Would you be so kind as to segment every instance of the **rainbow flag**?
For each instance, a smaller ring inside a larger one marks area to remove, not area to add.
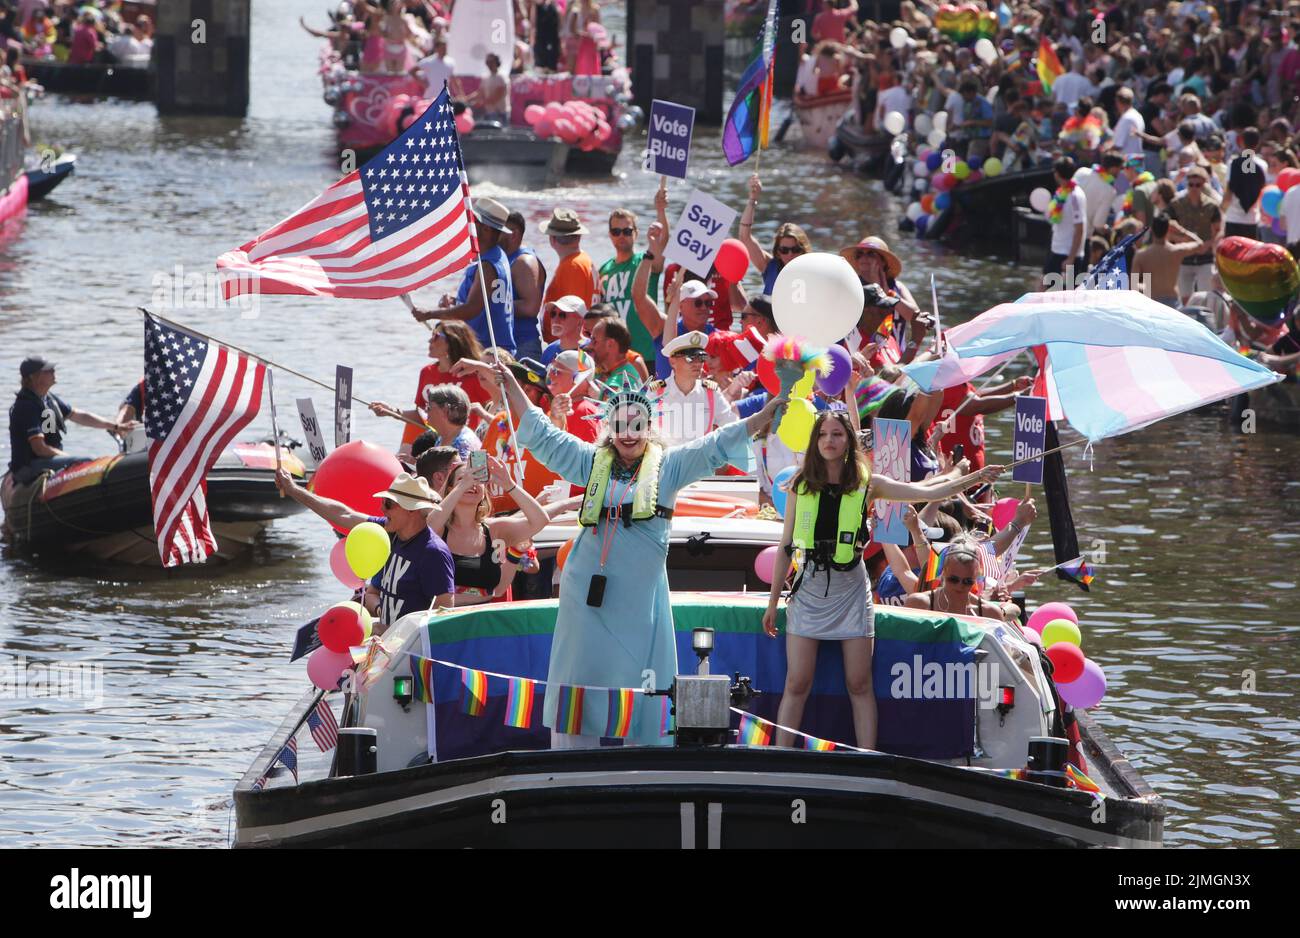
[[[562,733],[573,734],[581,734],[583,723],[583,706],[584,688],[579,686],[559,685],[558,690],[555,730]]]
[[[504,724],[516,728],[527,729],[531,728],[536,682],[525,678],[509,678],[507,702]]]
[[[771,744],[772,738],[772,724],[747,714],[742,714],[738,730],[738,742],[743,745],[754,746],[766,746]]]
[[[744,72],[723,126],[722,147],[729,165],[738,165],[759,149],[767,146],[774,65],[774,54],[778,0],[770,0],[766,14],[759,52]]]
[[[434,703],[433,692],[433,671],[434,661],[410,653],[409,657],[413,681],[412,686],[413,698],[422,702],[430,704]]]
[[[478,717],[483,715],[487,696],[487,676],[485,672],[468,668],[461,668],[462,686],[461,702],[463,712],[470,716]]]
[[[606,726],[604,736],[614,738],[624,738],[628,736],[631,730],[635,690],[624,688],[622,689],[611,689],[608,694],[608,710]]]
[[[1050,94],[1053,82],[1064,73],[1064,69],[1049,39],[1045,36],[1040,39],[1037,61],[1037,75],[1043,87],[1044,93]]]
[[[1061,565],[1058,568],[1066,577],[1088,587],[1094,580],[1093,570],[1086,562],[1082,556],[1074,560]]]
[[[671,735],[672,730],[671,705],[668,697],[661,698],[661,710],[660,733],[660,737]]]
[[[830,741],[809,736],[805,736],[803,740],[803,749],[813,751],[832,751],[836,748],[836,744]]]
[[[1073,765],[1067,763],[1064,771],[1067,779],[1073,786],[1081,790],[1093,793],[1101,794],[1101,790],[1099,786],[1085,774]]]
[[[929,590],[930,585],[940,578],[942,570],[942,555],[930,547],[928,559],[920,575],[919,591]]]

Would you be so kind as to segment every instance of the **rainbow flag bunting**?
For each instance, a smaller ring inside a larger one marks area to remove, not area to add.
[[[606,727],[604,736],[614,738],[626,738],[631,732],[635,690],[625,689],[611,689],[608,694],[608,711]]]
[[[668,697],[662,697],[661,702],[660,737],[671,735],[672,731],[672,724],[671,705]]]
[[[767,746],[771,744],[772,738],[772,724],[747,714],[743,714],[740,719],[738,731],[738,742],[743,745],[754,746]]]
[[[803,748],[812,751],[832,751],[836,749],[836,744],[830,741],[809,736],[805,736],[803,742]]]
[[[1090,585],[1094,579],[1093,569],[1081,557],[1073,561],[1060,565],[1059,570],[1067,577],[1085,586]]]
[[[410,653],[409,657],[412,675],[412,694],[414,699],[430,704],[434,702],[433,693],[433,671],[434,661]]]
[[[462,680],[461,703],[463,712],[469,716],[480,717],[484,713],[487,696],[487,675],[483,671],[467,668],[461,668]]]
[[[555,725],[555,730],[562,733],[573,734],[581,734],[583,723],[583,706],[584,688],[576,686],[560,685],[558,689],[557,707]]]
[[[524,678],[510,678],[509,681],[506,710],[504,721],[505,725],[517,728],[527,729],[531,728],[536,686],[536,681]]]
[[[1040,39],[1037,61],[1037,75],[1043,87],[1044,93],[1050,94],[1053,82],[1064,73],[1064,69],[1049,39],[1045,36]]]

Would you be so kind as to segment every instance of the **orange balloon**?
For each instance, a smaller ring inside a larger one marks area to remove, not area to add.
[[[562,572],[568,556],[575,543],[576,538],[571,538],[562,545],[557,554],[557,569]]]

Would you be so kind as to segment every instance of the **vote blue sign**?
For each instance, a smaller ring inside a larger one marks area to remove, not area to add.
[[[652,103],[647,139],[645,169],[656,174],[686,179],[687,170],[695,110],[690,107],[656,99]]]
[[[1016,398],[1015,422],[1013,440],[1013,463],[1027,458],[1033,461],[1014,467],[1012,477],[1013,482],[1042,484],[1043,470],[1043,455],[1045,443],[1047,401],[1043,398],[1021,396]]]

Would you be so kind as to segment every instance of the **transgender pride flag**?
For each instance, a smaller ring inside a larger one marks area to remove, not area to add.
[[[927,392],[961,384],[1001,365],[1028,348],[1042,361],[1051,418],[1064,417],[1075,430],[1093,442],[1136,430],[1167,417],[1282,380],[1282,376],[1236,352],[1199,322],[1134,290],[1076,290],[1027,294],[1015,302],[1000,304],[966,323],[947,330],[948,350],[943,358],[907,366],[904,370]]]

